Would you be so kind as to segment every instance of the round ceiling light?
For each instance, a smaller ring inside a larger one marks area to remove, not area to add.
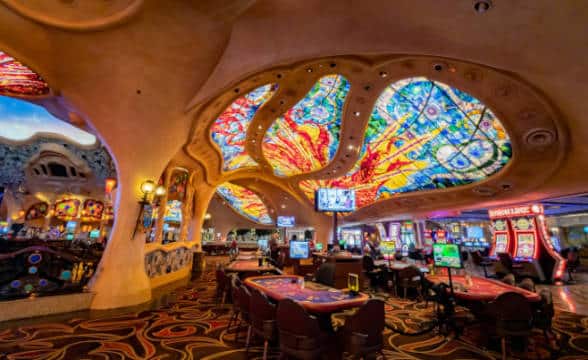
[[[476,0],[474,3],[474,10],[478,13],[484,13],[489,10],[492,6],[492,2],[489,0]]]

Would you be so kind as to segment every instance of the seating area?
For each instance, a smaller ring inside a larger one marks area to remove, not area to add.
[[[294,301],[286,300],[272,303],[259,292],[244,286],[234,276],[232,284],[240,290],[233,293],[232,303],[219,304],[216,299],[216,281],[215,270],[218,263],[226,263],[226,257],[208,257],[206,270],[191,281],[189,285],[174,290],[175,301],[155,309],[104,315],[77,314],[54,322],[43,320],[0,328],[0,354],[16,359],[44,359],[51,356],[61,356],[65,359],[83,358],[81,354],[93,353],[97,356],[144,359],[172,356],[202,359],[212,356],[228,359],[262,359],[267,349],[267,359],[279,359],[282,353],[288,353],[292,359],[313,358],[316,349],[325,349],[330,345],[335,345],[336,349],[358,356],[361,352],[377,353],[378,358],[455,359],[502,359],[501,337],[496,337],[496,344],[488,344],[488,330],[480,323],[469,324],[459,337],[442,335],[441,329],[426,331],[437,316],[434,304],[391,296],[379,301],[380,293],[370,293],[372,298],[354,312],[345,311],[332,314],[331,323],[336,332],[322,328],[320,320]],[[528,312],[515,313],[517,322],[515,326],[508,324],[511,314],[505,313],[496,324],[497,335],[504,336],[508,358],[548,359],[562,357],[578,359],[588,356],[588,344],[584,339],[584,323],[588,321],[588,314],[580,315],[547,306],[554,313],[541,317],[536,314],[542,307],[533,309],[533,329],[529,330]],[[517,335],[530,332],[527,352],[517,346]],[[551,328],[549,335],[551,344],[545,340],[543,328]],[[506,298],[495,300],[495,305],[502,308]],[[256,313],[255,304],[265,304],[262,311]],[[455,312],[461,313],[467,310],[458,305]],[[26,344],[38,344],[33,351]],[[247,335],[250,324],[251,329],[247,348]]]

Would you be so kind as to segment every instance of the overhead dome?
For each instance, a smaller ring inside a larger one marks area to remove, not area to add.
[[[272,225],[273,221],[269,214],[268,208],[257,194],[249,189],[229,182],[225,182],[217,187],[217,193],[238,213],[251,221],[265,225]]]
[[[68,140],[81,145],[92,145],[96,143],[96,138],[95,136],[72,125],[56,118],[42,107],[31,103],[27,101],[9,97],[0,96],[0,139],[4,138],[11,141],[20,142],[28,140],[38,134],[48,134],[53,137],[62,137]]]
[[[322,180],[305,180],[300,182],[301,188],[312,201],[315,190],[321,187],[356,189],[356,202],[358,207],[368,206],[379,200],[386,199],[397,193],[449,188],[480,181],[498,172],[510,160],[512,153],[510,140],[501,123],[489,108],[472,96],[450,86],[421,77],[399,80],[388,86],[378,99],[372,112],[358,160],[346,175],[334,179]]]
[[[273,123],[266,133],[262,146],[264,156],[273,168],[275,175],[283,177],[307,173],[321,169],[331,161],[338,149],[343,106],[351,85],[346,78],[340,75],[328,75],[319,79],[306,96]]]
[[[219,147],[223,158],[223,171],[229,171],[244,167],[258,165],[245,151],[246,134],[249,126],[258,109],[268,100],[274,95],[277,85],[268,84],[257,88],[236,100],[216,119],[211,128],[211,136],[213,140]]]
[[[36,73],[18,61],[1,51],[0,52],[0,95],[23,96],[34,96],[45,95],[49,93],[49,88],[46,82]]]

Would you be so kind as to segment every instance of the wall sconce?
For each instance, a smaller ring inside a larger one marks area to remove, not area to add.
[[[144,232],[146,228],[151,226],[153,210],[151,203],[149,200],[152,194],[156,194],[161,191],[160,186],[156,187],[155,183],[151,180],[147,180],[140,184],[140,189],[143,194],[141,201],[139,202],[140,208],[133,233],[132,238],[134,238],[139,227],[141,227]]]
[[[148,198],[155,190],[155,184],[154,182],[150,180],[146,180],[141,184],[140,189],[143,194],[143,199],[142,197],[141,203],[147,203]]]
[[[210,220],[212,216],[211,215],[210,213],[206,213],[204,216],[204,220]]]
[[[163,196],[166,192],[166,190],[164,186],[160,185],[155,188],[155,195],[158,196]]]

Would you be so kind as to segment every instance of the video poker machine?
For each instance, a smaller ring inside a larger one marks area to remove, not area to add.
[[[562,258],[554,248],[546,227],[543,206],[539,204],[533,204],[506,208],[492,209],[488,211],[493,223],[493,245],[489,256],[496,258],[499,253],[507,253],[511,255],[515,263],[519,265],[516,273],[521,276],[529,276],[544,281],[549,280],[553,282],[562,279],[566,265],[566,260]]]

